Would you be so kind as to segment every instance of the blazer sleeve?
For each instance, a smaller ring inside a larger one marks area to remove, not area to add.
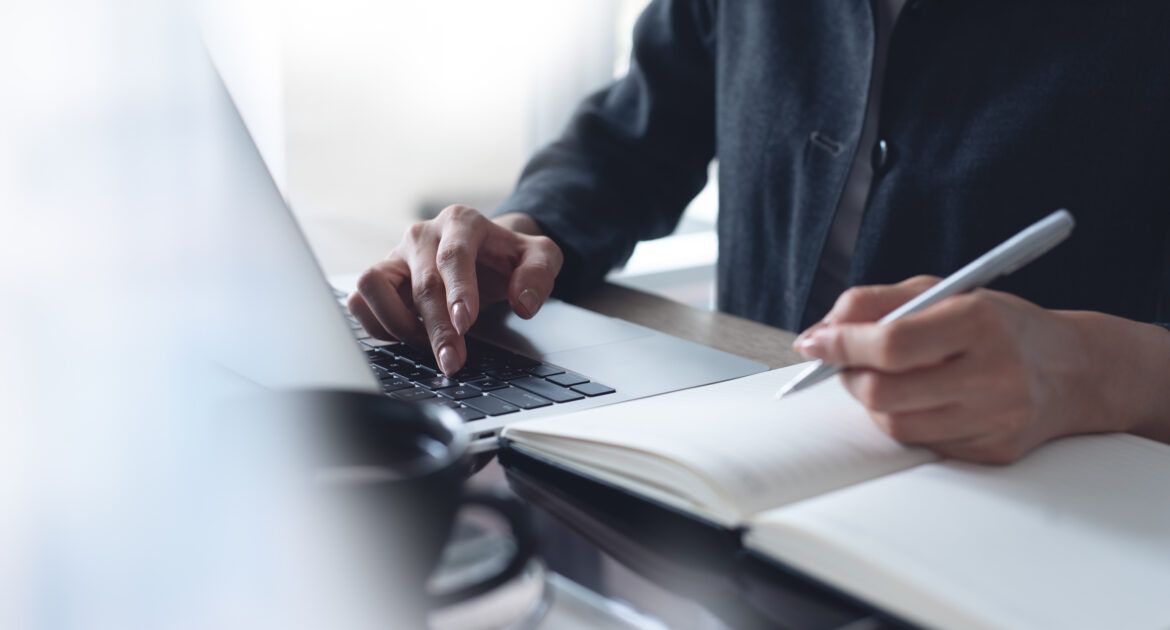
[[[1159,299],[1155,324],[1164,328],[1170,331],[1170,230],[1169,228],[1163,242],[1162,263]]]
[[[715,154],[714,0],[654,0],[641,15],[635,27],[632,58],[628,74],[583,101],[560,138],[536,153],[526,166],[513,193],[492,214],[519,212],[530,215],[564,251],[565,263],[553,293],[566,298],[600,283],[608,272],[628,259],[637,241],[671,234],[688,202],[705,186],[708,166]]]

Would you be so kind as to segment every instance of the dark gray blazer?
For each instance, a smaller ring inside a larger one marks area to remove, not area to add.
[[[1033,221],[1062,206],[1071,209],[1079,224],[1070,241],[995,286],[1048,307],[1098,310],[1142,321],[1170,322],[1170,3],[1163,0],[910,0],[892,35],[878,134],[889,146],[868,199],[851,273],[852,284],[891,283],[921,273],[946,275]],[[720,185],[718,306],[725,311],[796,331],[824,315],[806,311],[812,279],[861,133],[873,47],[873,17],[869,0],[656,0],[638,22],[631,72],[583,103],[562,137],[532,157],[513,195],[495,212],[527,212],[561,245],[568,259],[556,291],[567,296],[595,284],[629,256],[636,241],[670,234],[685,206],[705,183],[708,163],[718,158]]]

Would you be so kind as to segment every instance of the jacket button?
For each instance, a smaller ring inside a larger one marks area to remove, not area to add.
[[[879,139],[874,146],[872,156],[872,166],[875,174],[881,174],[889,162],[890,150],[888,143],[885,139]]]

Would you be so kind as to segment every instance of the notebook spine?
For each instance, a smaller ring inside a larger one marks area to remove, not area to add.
[[[700,516],[642,495],[579,471],[568,468],[556,461],[531,452],[518,450],[505,437],[498,454],[500,462],[508,473],[519,472],[538,481],[545,492],[552,492],[588,506],[596,517],[616,529],[655,533],[647,540],[665,550],[676,550],[683,546],[693,551],[690,556],[714,570],[730,571],[741,545],[742,529],[723,526]]]

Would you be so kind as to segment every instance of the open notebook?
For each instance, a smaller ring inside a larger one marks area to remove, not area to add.
[[[1083,436],[1059,440],[1009,467],[986,467],[936,459],[929,451],[901,446],[880,432],[836,380],[776,402],[771,395],[804,366],[795,366],[722,383],[568,415],[513,424],[501,435],[505,449],[554,461],[585,476],[628,490],[717,527],[742,530],[744,548],[822,581],[910,621],[930,626],[961,627],[1170,628],[1170,447],[1128,435]]]

